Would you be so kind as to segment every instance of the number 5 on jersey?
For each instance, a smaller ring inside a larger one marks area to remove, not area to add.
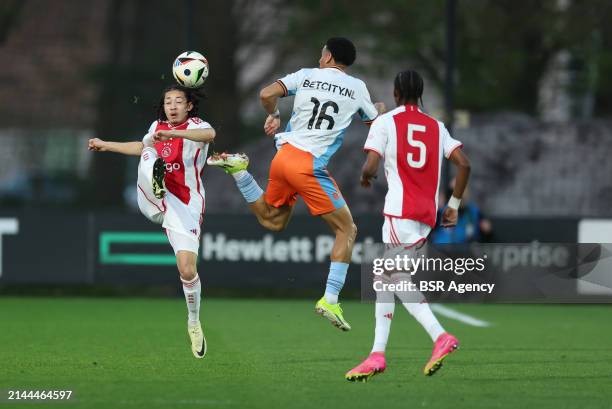
[[[415,155],[410,151],[407,155],[407,161],[409,165],[413,168],[420,169],[425,165],[426,159],[426,146],[424,142],[414,139],[414,132],[426,133],[426,127],[422,125],[412,124],[408,124],[408,130],[407,134],[408,144],[413,147],[418,149],[418,160],[414,160]]]

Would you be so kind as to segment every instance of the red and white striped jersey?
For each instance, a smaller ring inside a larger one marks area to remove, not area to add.
[[[166,163],[165,183],[167,190],[187,205],[191,204],[203,209],[204,205],[204,189],[201,177],[206,160],[208,147],[208,143],[196,142],[183,138],[172,138],[166,141],[154,143],[154,147],[159,155]],[[204,129],[211,128],[210,124],[197,117],[193,117],[181,124],[174,126],[165,121],[154,121],[151,125],[147,135],[160,130],[175,130]]]
[[[415,220],[434,227],[436,222],[436,216],[441,169],[443,156],[448,158],[454,150],[462,146],[460,142],[452,138],[443,123],[425,114],[415,105],[402,105],[378,117],[371,126],[364,148],[378,153],[384,160],[385,175],[388,183],[388,191],[385,199],[384,214],[391,217]]]

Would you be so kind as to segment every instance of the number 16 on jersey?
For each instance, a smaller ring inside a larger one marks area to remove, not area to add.
[[[328,101],[323,104],[319,113],[320,102],[316,97],[311,97],[311,101],[314,105],[312,115],[308,123],[308,129],[312,129],[316,118],[318,113],[318,118],[314,127],[316,130],[321,129],[321,125],[323,120],[325,120],[329,123],[327,129],[329,130],[333,128],[335,124],[334,118],[331,116],[326,114],[327,109],[331,107],[335,115],[339,112],[339,108],[337,104],[332,101]]]

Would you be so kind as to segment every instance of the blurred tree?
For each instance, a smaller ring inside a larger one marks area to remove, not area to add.
[[[4,0],[0,5],[0,44],[3,44],[6,40],[8,36],[10,31],[14,26],[17,22],[24,5],[24,2],[21,0]]]
[[[575,34],[576,40],[572,42],[571,52],[576,58],[576,63],[582,65],[578,72],[582,74],[573,91],[581,93],[583,86],[590,89],[594,92],[593,109],[593,114],[599,116],[612,116],[612,79],[608,74],[612,69],[612,27],[610,23],[612,16],[612,2],[605,0],[592,0],[587,3],[576,1],[572,2],[567,12],[568,18],[568,24],[571,28],[570,32]]]
[[[204,87],[209,98],[202,116],[208,120],[216,130],[218,136],[214,144],[214,149],[220,152],[236,145],[240,138],[240,119],[241,99],[238,93],[238,67],[236,63],[236,51],[239,46],[238,31],[238,21],[233,9],[233,1],[214,0],[205,2],[195,2],[193,15],[186,18],[194,18],[194,34],[193,48],[203,53],[209,61],[210,67],[210,76]]]
[[[569,50],[572,55],[572,78],[574,91],[583,92],[587,87],[593,90],[599,85],[594,82],[603,76],[596,74],[612,63],[612,55],[604,43],[612,43],[608,21],[611,14],[612,3],[605,0],[594,0],[587,3],[568,0],[527,0],[520,2],[509,0],[477,0],[473,1],[458,1],[456,44],[457,65],[456,100],[459,107],[477,112],[504,110],[517,110],[536,115],[538,102],[538,86],[551,60],[560,50]],[[301,1],[293,2],[294,11],[290,15],[286,39],[291,38],[297,44],[320,44],[326,37],[343,33],[351,36],[370,57],[366,64],[373,73],[388,72],[389,60],[394,62],[393,66],[409,64],[425,73],[434,86],[442,88],[444,77],[445,47],[444,30],[445,0],[417,1],[388,0],[383,3],[374,3],[363,0],[325,2]],[[307,37],[298,37],[298,30],[307,16],[316,16],[317,24]],[[611,88],[612,84],[605,75],[604,87]],[[598,103],[605,100],[598,90]]]
[[[107,140],[124,141],[134,140],[134,136],[130,134],[128,127],[130,115],[125,115],[128,96],[129,80],[126,74],[133,59],[131,44],[131,30],[136,20],[136,2],[124,2],[120,0],[112,0],[109,5],[107,24],[105,28],[109,44],[109,50],[108,64],[102,67],[96,72],[92,74],[92,80],[97,81],[102,84],[98,104],[99,108],[95,129],[96,134],[99,138]],[[122,204],[125,179],[125,158],[120,155],[103,153],[94,155],[93,163],[91,169],[91,182],[88,186],[88,202],[97,206]]]

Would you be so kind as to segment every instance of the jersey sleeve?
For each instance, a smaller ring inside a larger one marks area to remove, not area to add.
[[[450,134],[444,125],[445,124],[439,123],[441,140],[442,143],[444,156],[448,159],[454,150],[463,146],[461,142],[451,137]]]
[[[200,129],[212,129],[212,126],[207,122],[203,120],[198,117],[192,117],[189,119],[189,123],[187,129],[187,130]],[[190,143],[195,144],[196,147],[201,148],[203,147],[207,144],[203,142],[198,142],[187,140]]]
[[[158,120],[154,120],[156,121],[153,121],[144,137],[143,136],[142,143],[146,146],[153,146],[152,135],[155,131],[158,124]]]
[[[190,118],[190,121],[188,129],[212,129],[212,126],[207,122],[197,117],[194,117]]]
[[[302,69],[298,71],[287,75],[281,78],[276,81],[282,87],[284,91],[284,97],[289,96],[295,95],[306,74],[306,69]]]
[[[154,121],[153,121],[143,139],[145,138],[154,132],[158,124],[158,121],[156,120]]]
[[[364,146],[364,151],[373,151],[380,155],[384,159],[384,153],[387,145],[388,137],[388,131],[383,119],[378,117],[372,124],[369,131],[367,139]]]
[[[370,125],[378,115],[378,111],[372,102],[370,95],[364,83],[360,95],[360,100],[358,113],[363,121],[368,125]]]

